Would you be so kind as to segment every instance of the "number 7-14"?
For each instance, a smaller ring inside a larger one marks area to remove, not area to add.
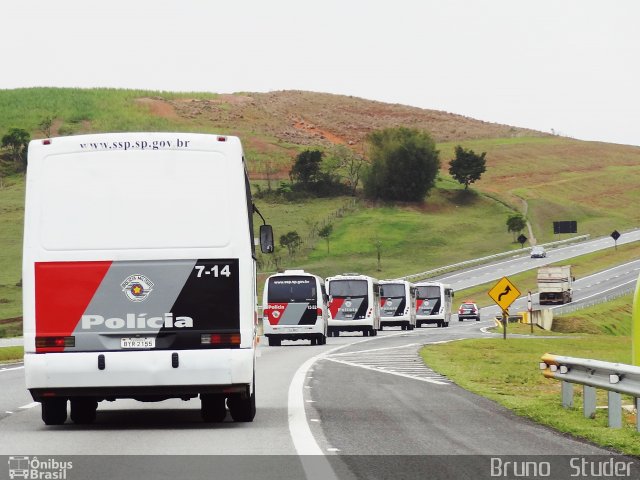
[[[200,278],[204,275],[205,276],[213,275],[214,278],[218,278],[220,276],[230,277],[231,275],[230,269],[229,265],[225,265],[220,269],[218,265],[215,265],[209,268],[203,265],[195,265],[194,269],[195,268],[198,272],[196,277]]]

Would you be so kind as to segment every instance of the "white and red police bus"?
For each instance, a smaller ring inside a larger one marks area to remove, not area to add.
[[[256,267],[253,222],[253,206],[241,143],[237,137],[205,134],[148,132],[82,135],[31,141],[28,152],[23,261],[24,330],[26,385],[34,400],[42,403],[42,419],[48,426],[66,422],[68,402],[74,423],[93,423],[99,401],[126,398],[148,401],[200,398],[203,420],[222,422],[228,409],[234,421],[252,421],[255,415],[255,366],[257,314]],[[266,252],[274,250],[271,226],[261,225],[261,249]]]
[[[416,324],[416,287],[410,282],[403,280],[379,280],[380,294],[380,331],[386,326],[400,326],[402,330],[413,330]]]
[[[417,290],[416,313],[416,327],[420,327],[424,324],[435,324],[439,327],[448,327],[450,322],[452,303],[454,292],[450,286],[439,282],[419,282],[415,284]]]
[[[286,270],[285,272],[272,275],[266,280],[263,295],[263,332],[270,346],[280,346],[282,340],[310,340],[311,345],[322,345],[326,343],[327,329],[327,297],[324,286],[324,281],[321,277],[308,273],[303,270]]]
[[[329,297],[329,315],[328,330],[329,336],[339,336],[340,332],[347,332],[360,331],[365,336],[375,336],[380,326],[380,298],[378,280],[372,277],[355,273],[346,273],[327,278],[326,284]]]

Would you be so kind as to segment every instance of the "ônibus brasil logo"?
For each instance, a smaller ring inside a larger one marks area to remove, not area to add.
[[[9,456],[8,462],[9,476],[12,480],[16,478],[32,479],[65,480],[68,478],[67,471],[73,469],[73,462],[69,461],[60,461],[50,458],[43,460],[37,457],[21,456]]]
[[[145,300],[153,289],[154,284],[149,278],[141,274],[133,274],[126,278],[121,285],[123,291],[129,300],[135,302],[141,302]]]

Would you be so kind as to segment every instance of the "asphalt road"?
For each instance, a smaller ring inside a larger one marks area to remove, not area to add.
[[[33,407],[24,390],[22,372],[17,365],[0,373],[3,395],[0,402],[10,413],[5,412],[0,420],[0,455],[37,455],[41,458],[73,456],[79,469],[98,469],[93,478],[124,478],[125,474],[143,478],[163,478],[148,475],[158,467],[149,464],[151,458],[173,459],[166,473],[179,464],[186,478],[203,478],[201,459],[192,460],[192,455],[217,456],[210,460],[216,463],[233,455],[239,465],[227,464],[233,475],[224,478],[374,478],[392,478],[380,473],[403,457],[408,459],[393,468],[397,478],[419,478],[427,467],[424,462],[441,459],[443,455],[466,455],[438,461],[439,474],[430,478],[459,478],[460,471],[485,471],[489,456],[532,455],[611,455],[607,451],[567,437],[517,417],[495,403],[469,393],[421,363],[417,353],[422,344],[456,339],[488,336],[480,328],[491,323],[487,321],[454,323],[448,328],[427,327],[408,332],[385,330],[376,337],[344,336],[329,339],[326,346],[309,346],[307,342],[284,342],[282,347],[260,346],[257,364],[257,397],[258,413],[253,423],[234,423],[228,418],[223,424],[209,425],[200,422],[198,401],[171,400],[147,404],[126,400],[100,404],[96,423],[85,427],[69,423],[50,428],[41,423],[39,406]],[[319,455],[311,457],[301,456],[309,446],[297,428],[293,413],[296,407],[290,387],[306,362],[310,366],[302,373],[301,398],[306,424]],[[123,455],[137,455],[137,462],[125,458],[116,462]]]
[[[546,459],[556,463],[570,457],[600,455],[609,460],[612,453],[521,419],[494,403],[463,390],[423,364],[416,353],[422,344],[491,335],[481,329],[493,323],[488,310],[483,310],[483,322],[452,322],[449,328],[423,328],[408,332],[387,329],[376,337],[344,336],[329,339],[326,346],[309,346],[307,342],[284,342],[282,347],[269,347],[262,343],[258,350],[256,384],[258,413],[253,423],[233,423],[228,417],[223,424],[203,424],[200,419],[198,400],[143,403],[127,400],[100,403],[96,424],[47,427],[41,422],[39,404],[34,404],[25,389],[21,365],[0,367],[0,456],[37,455],[42,458],[73,458],[74,468],[66,478],[162,478],[341,478],[489,478],[491,458]],[[622,285],[638,276],[639,261],[576,281],[575,303],[586,299],[603,289]],[[495,266],[449,276],[447,281],[459,289],[466,283],[481,283],[506,276],[536,260],[526,257],[507,261]],[[553,475],[566,470],[566,462],[544,478],[570,478]],[[561,258],[559,249],[551,251],[545,263]],[[0,458],[0,479],[5,477],[4,462]]]

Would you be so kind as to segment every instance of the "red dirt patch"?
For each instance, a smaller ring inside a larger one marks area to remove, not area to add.
[[[321,139],[325,139],[334,144],[346,144],[347,142],[342,138],[326,130],[320,129],[315,125],[302,119],[294,121],[293,127],[297,129],[306,131],[307,132],[314,132]]]
[[[154,115],[165,118],[173,118],[177,119],[179,117],[174,108],[171,104],[162,99],[156,98],[149,98],[148,97],[135,99],[135,103],[137,104],[146,106],[150,111]]]

